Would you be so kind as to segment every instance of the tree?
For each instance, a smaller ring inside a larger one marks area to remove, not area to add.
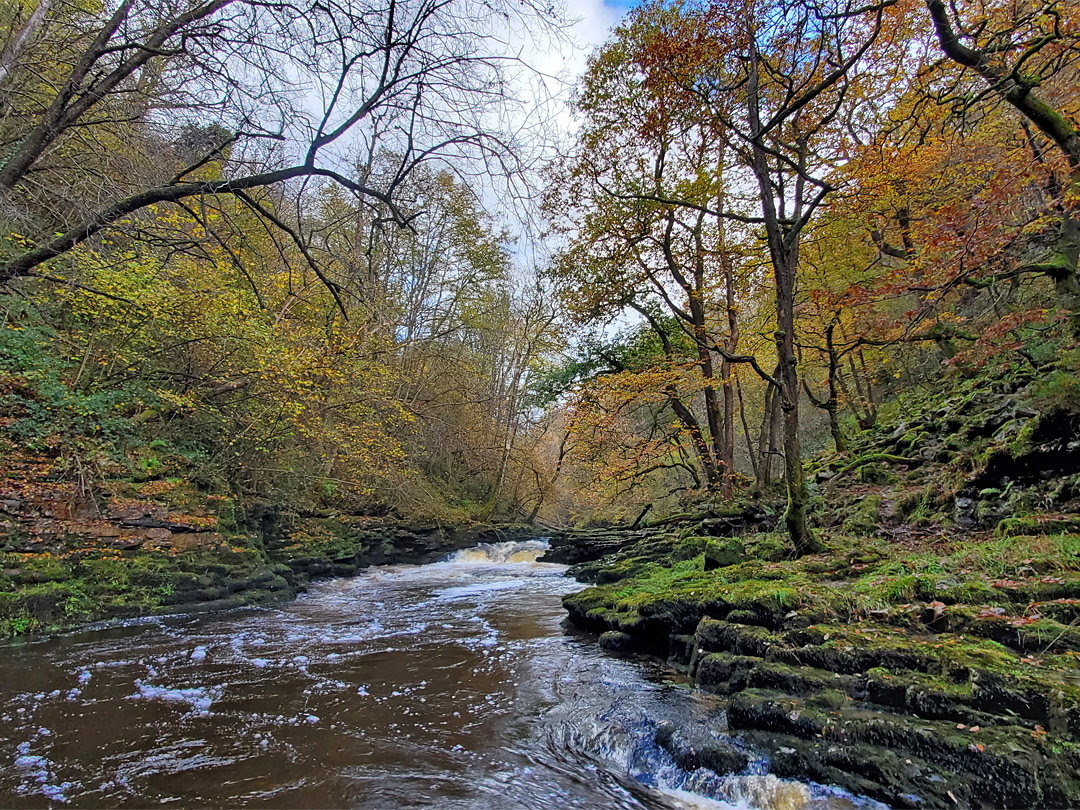
[[[839,0],[736,2],[691,10],[680,34],[655,40],[654,64],[673,73],[686,93],[688,104],[698,105],[741,157],[759,191],[760,219],[774,276],[776,320],[775,342],[779,369],[786,482],[788,499],[784,522],[799,554],[820,549],[807,523],[807,495],[799,446],[799,399],[801,395],[796,354],[795,311],[801,237],[836,186],[832,176],[845,157],[845,123],[866,115],[873,95],[881,92],[882,75],[891,72],[885,60],[868,58],[883,29],[884,15],[894,0],[868,4]]]
[[[925,0],[940,47],[949,59],[980,77],[987,89],[958,100],[964,110],[991,96],[1006,102],[1047,138],[1066,163],[1068,175],[1059,204],[1062,210],[1059,229],[1045,258],[1032,264],[1030,269],[1048,274],[1055,283],[1059,304],[1069,312],[1072,335],[1080,340],[1080,214],[1080,129],[1075,122],[1077,62],[1080,57],[1080,21],[1074,4],[1049,0],[1028,4],[993,3],[953,5],[950,10],[942,0]]]
[[[652,41],[677,15],[679,10],[653,2],[633,12],[612,41],[593,57],[575,106],[585,119],[572,156],[558,169],[548,201],[550,213],[561,220],[555,228],[574,237],[554,268],[571,311],[584,321],[599,321],[624,312],[652,327],[670,363],[695,362],[702,382],[692,398],[673,395],[668,402],[689,435],[701,478],[708,488],[731,498],[734,485],[734,393],[732,363],[758,364],[750,355],[739,355],[738,288],[744,277],[742,235],[731,228],[729,216],[740,222],[738,199],[725,187],[731,152],[712,127],[698,125],[697,110],[684,104],[677,85],[649,62]],[[682,357],[673,347],[681,343],[679,332],[689,339],[690,356]]]
[[[415,167],[438,157],[490,157],[507,164],[514,160],[515,139],[491,129],[492,112],[508,101],[507,68],[496,43],[504,29],[523,19],[555,24],[552,11],[526,3],[480,4],[465,0],[434,4],[420,0],[347,0],[332,5],[220,0],[190,4],[159,0],[125,0],[97,11],[80,11],[59,25],[48,8],[8,38],[17,47],[5,56],[10,67],[0,88],[10,106],[3,130],[5,158],[0,168],[0,193],[9,219],[26,221],[24,212],[36,209],[35,225],[0,263],[0,284],[31,275],[49,275],[39,267],[147,207],[224,194],[233,196],[302,245],[303,235],[279,216],[261,190],[293,181],[304,184],[336,183],[363,203],[380,202],[399,225],[409,221],[395,202],[397,192]],[[69,160],[104,138],[127,138],[134,133],[154,155],[135,170],[118,173],[102,166],[97,189],[73,198],[62,191],[78,170]],[[378,185],[355,178],[350,152],[378,153],[381,143],[394,149],[399,159]],[[197,156],[180,147],[173,134],[189,123],[219,121],[222,137]],[[15,91],[34,69],[36,55],[51,53],[50,76],[29,95]],[[220,167],[212,178],[201,171],[212,162]],[[337,294],[336,282],[322,279]]]
[[[561,370],[563,392],[560,401],[567,438],[565,456],[582,495],[595,507],[612,505],[621,513],[639,510],[644,502],[657,504],[685,493],[699,494],[707,488],[698,454],[706,440],[696,419],[684,403],[688,392],[699,388],[692,343],[671,317],[654,316],[652,323],[643,323],[611,339],[589,339],[576,359]]]

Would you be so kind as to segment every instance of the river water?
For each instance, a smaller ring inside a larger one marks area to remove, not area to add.
[[[522,808],[641,808],[730,807],[787,810],[871,806],[825,788],[776,779],[758,757],[744,774],[720,778],[708,771],[682,772],[652,740],[658,722],[723,724],[719,705],[645,663],[604,656],[592,640],[564,633],[560,597],[578,587],[559,566],[534,562],[543,547],[535,542],[482,547],[433,565],[374,568],[359,577],[321,582],[294,602],[279,608],[137,622],[0,647],[0,807],[183,806]]]

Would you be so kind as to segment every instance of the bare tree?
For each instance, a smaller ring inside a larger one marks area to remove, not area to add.
[[[148,207],[215,195],[231,195],[302,245],[305,239],[261,192],[291,182],[295,190],[334,183],[364,203],[376,203],[398,224],[409,223],[394,196],[415,167],[433,159],[486,160],[512,172],[518,144],[497,125],[505,105],[512,102],[509,73],[520,61],[507,54],[506,35],[529,20],[553,29],[558,23],[549,7],[525,2],[475,2],[471,0],[333,0],[329,2],[218,0],[194,4],[170,0],[124,0],[95,15],[67,7],[26,22],[10,42],[7,73],[0,81],[9,109],[0,129],[5,156],[0,168],[0,194],[8,220],[28,222],[29,245],[6,256],[0,266],[0,284],[25,276],[49,276],[44,264]],[[100,187],[77,198],[64,192],[73,156],[102,149],[118,133],[137,133],[145,149],[156,149],[136,171],[97,170]],[[375,154],[377,140],[398,155],[396,165],[373,183],[357,179],[355,154]],[[184,124],[218,122],[221,136],[198,155],[176,147],[176,134]],[[55,52],[43,102],[19,95],[17,89],[41,52]],[[336,295],[335,282],[322,275]]]

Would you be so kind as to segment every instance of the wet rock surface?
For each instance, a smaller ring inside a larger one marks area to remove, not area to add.
[[[686,771],[694,771],[700,768],[705,768],[721,776],[742,771],[750,764],[750,756],[745,751],[706,727],[699,725],[689,725],[679,726],[669,721],[658,726],[655,735],[656,743],[671,755],[680,768]]]
[[[629,547],[644,544],[667,536],[662,529],[629,529],[616,527],[552,532],[549,537],[550,549],[543,557],[544,561],[567,565],[577,565],[595,561],[623,550]]]
[[[912,619],[903,628],[875,619],[824,617],[808,605],[788,611],[761,598],[727,598],[721,589],[701,601],[668,597],[630,608],[614,599],[598,599],[594,589],[564,599],[573,624],[601,632],[601,648],[622,654],[646,652],[663,658],[673,668],[686,673],[699,689],[726,698],[727,724],[737,741],[765,752],[776,775],[818,780],[901,807],[1063,807],[1080,802],[1080,684],[1073,651],[1037,660],[1027,659],[1021,642],[1009,646],[965,633],[936,631]],[[738,761],[728,742],[716,754],[688,729],[664,727],[658,740],[680,762],[721,770]]]

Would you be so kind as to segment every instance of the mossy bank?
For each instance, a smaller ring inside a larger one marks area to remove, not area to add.
[[[899,807],[1064,807],[1080,805],[1080,441],[1076,408],[1039,398],[1038,381],[1016,378],[997,382],[990,397],[958,385],[903,402],[894,419],[863,436],[846,454],[829,454],[807,465],[816,483],[815,520],[827,552],[794,559],[781,535],[745,519],[749,510],[713,508],[711,518],[647,529],[576,562],[579,577],[598,584],[564,599],[573,624],[599,633],[599,643],[610,652],[657,655],[723,701],[727,721],[718,723],[711,743],[765,751],[774,774],[831,783]],[[752,511],[777,514],[766,496]],[[724,767],[737,770],[742,759],[726,757]],[[560,538],[560,548],[574,548],[574,536]]]
[[[77,481],[54,474],[55,464],[50,458],[8,454],[8,473],[0,482],[0,638],[64,629],[95,621],[184,612],[199,612],[278,603],[294,598],[314,578],[351,575],[372,564],[431,562],[450,551],[488,541],[536,535],[530,527],[476,525],[457,527],[406,523],[387,518],[293,511],[279,506],[205,491],[186,479],[118,480],[97,488],[93,496],[81,490]]]

